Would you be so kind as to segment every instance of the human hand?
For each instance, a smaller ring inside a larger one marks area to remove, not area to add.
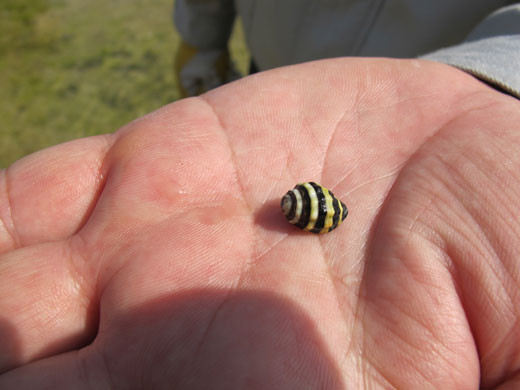
[[[366,388],[429,389],[510,389],[518,387],[520,284],[519,249],[520,103],[449,66],[416,60],[335,59],[264,72],[220,88],[201,97],[177,102],[128,125],[114,135],[79,140],[45,150],[21,160],[0,175],[0,373],[0,389],[131,389],[359,389]],[[279,209],[279,198],[297,182],[314,180],[329,188],[350,207],[348,219],[332,233],[318,236],[302,232],[287,223]]]
[[[240,78],[240,74],[235,68],[234,64],[227,49],[220,50],[216,49],[208,50],[199,50],[185,42],[181,42],[174,58],[174,72],[176,80],[183,98],[192,96],[196,96],[229,82]]]

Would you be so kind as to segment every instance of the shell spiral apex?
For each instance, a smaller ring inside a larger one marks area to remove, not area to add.
[[[343,222],[347,216],[348,212],[346,205],[338,199],[335,196],[331,191],[324,187],[313,182],[298,183],[293,189],[288,191],[281,199],[281,205],[282,211],[289,222],[302,229],[314,233],[321,234],[329,232],[333,230]]]

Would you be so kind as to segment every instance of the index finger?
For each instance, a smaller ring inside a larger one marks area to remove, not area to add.
[[[103,167],[104,156],[115,138],[111,135],[103,135],[73,141],[52,147],[32,154],[16,162],[10,167],[0,171],[0,253],[26,246],[65,238],[75,233],[84,222],[101,189],[104,180]]]

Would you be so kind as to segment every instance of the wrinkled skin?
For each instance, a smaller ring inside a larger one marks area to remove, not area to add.
[[[449,66],[416,60],[336,59],[260,73],[196,98],[180,101],[127,125],[115,134],[75,141],[32,154],[0,173],[0,389],[428,389],[517,389],[520,385],[520,289],[520,102]],[[297,182],[314,180],[328,187],[349,206],[349,217],[336,231],[320,236],[302,232],[287,223],[279,209],[279,198]]]

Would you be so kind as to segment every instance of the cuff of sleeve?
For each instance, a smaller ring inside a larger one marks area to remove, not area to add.
[[[520,35],[508,35],[496,36],[463,43],[455,46],[439,50],[421,57],[421,58],[447,64],[458,68],[469,73],[493,86],[506,92],[520,99]]]

